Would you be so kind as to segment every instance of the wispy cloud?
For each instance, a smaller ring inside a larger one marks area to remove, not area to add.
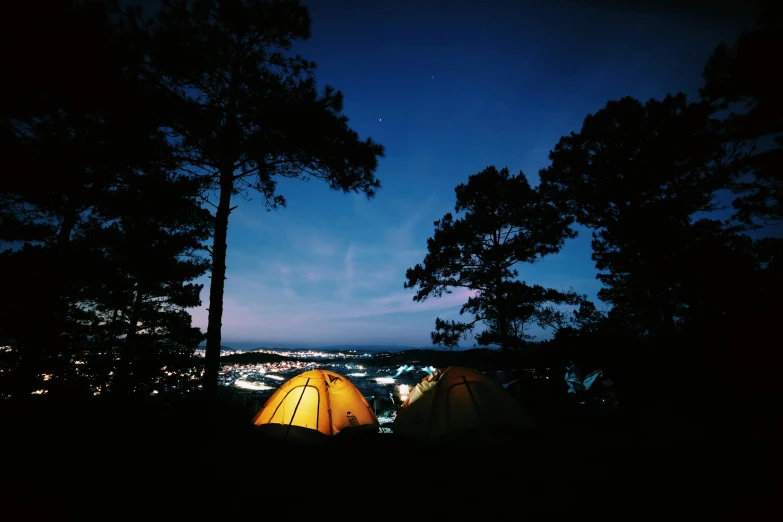
[[[345,342],[429,344],[436,317],[458,319],[458,310],[474,292],[456,288],[453,293],[419,302],[413,302],[414,290],[403,288],[406,269],[422,261],[426,253],[426,239],[432,234],[432,222],[443,209],[435,207],[434,196],[406,206],[392,207],[380,226],[364,226],[361,219],[370,220],[362,201],[351,206],[349,215],[339,218],[319,221],[288,219],[281,213],[245,213],[230,232],[222,332],[225,339],[332,344]],[[569,259],[553,259],[549,267],[540,264],[521,267],[521,278],[529,282],[557,288],[573,286],[580,293],[594,293],[596,284],[595,279],[568,272]],[[195,324],[205,330],[207,326],[208,286],[201,295],[204,305],[192,311]]]
[[[362,235],[344,225],[321,222],[317,225],[281,220],[267,212],[257,217],[248,212],[236,221],[233,237],[242,238],[229,243],[222,329],[224,339],[297,340],[327,344],[352,340],[356,342],[400,342],[405,339],[412,343],[428,344],[435,317],[464,304],[471,292],[458,290],[441,298],[418,303],[413,301],[414,290],[403,290],[406,269],[421,261],[425,253],[427,215],[432,197],[415,205],[393,209],[394,214],[385,226],[372,230],[372,236]],[[209,292],[207,285],[202,294],[203,305],[192,311],[195,325],[206,330]]]
[[[343,258],[344,268],[343,276],[344,280],[344,285],[341,290],[342,290],[341,294],[344,299],[350,299],[353,292],[355,275],[354,266],[354,249],[353,245],[350,245],[347,250]]]
[[[339,238],[334,238],[331,242],[308,231],[301,231],[293,238],[298,240],[298,250],[305,251],[311,253],[312,255],[330,258],[338,254],[340,245]]]
[[[366,299],[355,298],[342,302],[304,298],[292,293],[283,293],[254,284],[246,285],[243,292],[236,292],[234,285],[227,285],[223,317],[223,337],[241,339],[294,339],[311,340],[324,339],[324,343],[339,342],[325,337],[352,338],[363,335],[367,342],[374,342],[380,331],[396,330],[406,334],[420,344],[427,342],[425,336],[433,326],[436,315],[445,316],[464,303],[471,294],[466,291],[459,291],[441,298],[428,300],[422,303],[413,302],[411,293],[402,292]],[[194,324],[205,330],[207,325],[207,302],[193,312]],[[410,331],[405,332],[406,325]]]

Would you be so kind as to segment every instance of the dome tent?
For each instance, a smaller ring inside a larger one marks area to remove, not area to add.
[[[426,377],[411,390],[408,398],[400,407],[393,425],[393,433],[416,439],[433,439],[466,432],[506,427],[531,427],[531,421],[523,412],[521,404],[501,385],[485,374],[474,369],[462,367],[449,367],[435,371]]]
[[[370,406],[360,391],[346,378],[332,371],[318,369],[305,372],[284,383],[267,401],[251,421],[261,431],[272,436],[291,439],[314,438],[337,435],[344,432],[359,431],[378,431],[380,425]]]

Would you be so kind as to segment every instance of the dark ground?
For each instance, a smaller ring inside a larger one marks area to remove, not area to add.
[[[293,519],[306,512],[310,516],[397,519],[408,517],[457,515],[508,518],[520,513],[539,512],[550,519],[564,512],[587,518],[643,518],[653,514],[705,516],[721,520],[762,520],[777,512],[773,492],[779,491],[778,467],[780,454],[771,432],[743,430],[726,417],[723,429],[709,428],[665,410],[606,415],[565,408],[539,415],[540,427],[537,433],[495,435],[487,439],[419,446],[386,434],[357,439],[336,439],[324,444],[299,445],[262,438],[249,424],[249,413],[226,402],[216,423],[207,422],[198,403],[173,406],[39,401],[2,406],[2,500],[3,520],[73,520],[96,517],[123,520],[139,515],[152,519],[187,516],[233,518],[245,515]]]

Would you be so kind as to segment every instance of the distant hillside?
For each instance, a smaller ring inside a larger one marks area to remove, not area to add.
[[[414,365],[418,367],[432,366],[436,368],[441,368],[449,366],[464,366],[489,370],[505,369],[515,366],[517,362],[522,362],[516,356],[509,354],[503,354],[498,350],[484,348],[480,349],[451,350],[435,349],[410,349],[390,352],[388,346],[383,346],[381,351],[372,352],[365,347],[361,350],[355,350],[361,353],[371,353],[366,357],[359,357],[353,360],[353,364],[361,364],[372,366],[379,364],[393,367],[405,365]],[[274,354],[259,352],[251,352],[239,353],[221,357],[221,364],[260,364],[276,362],[303,360],[293,356],[283,355],[285,351],[280,350],[283,354]],[[335,361],[327,355],[322,358],[307,358],[306,361],[315,365],[332,363]],[[378,359],[376,354],[383,352],[390,354],[382,359]],[[326,351],[334,348],[323,347],[318,350]],[[347,351],[349,348],[337,348],[336,350]]]
[[[432,351],[454,351],[461,352],[475,350],[498,350],[498,347],[479,347],[467,346],[450,349],[438,346],[430,346],[422,347],[395,345],[355,345],[345,344],[343,345],[335,345],[318,347],[319,350],[341,350],[346,351],[350,350],[359,351],[384,352],[404,352],[413,350]],[[532,345],[536,345],[539,343],[534,341],[530,341],[526,344]]]
[[[417,349],[416,347],[395,345],[350,345],[347,344],[343,345],[335,345],[318,347],[321,350],[340,350],[347,351],[351,350],[356,351],[388,352],[398,352]]]
[[[245,351],[270,350],[284,352],[288,352],[304,350],[372,352],[375,353],[396,353],[414,350],[457,351],[468,351],[476,348],[468,346],[451,349],[447,349],[436,346],[429,346],[421,347],[402,345],[381,345],[347,344],[327,345],[314,347],[312,346],[299,346],[293,345],[283,346],[279,346],[269,343],[232,342],[232,346],[221,345],[221,350],[236,351]],[[206,345],[203,344],[198,347],[204,349]]]
[[[541,351],[535,350],[522,353],[502,353],[499,349],[479,348],[470,348],[459,350],[445,350],[441,348],[428,349],[414,348],[402,350],[397,346],[338,345],[334,347],[320,347],[317,351],[341,351],[356,350],[359,354],[350,364],[362,364],[368,366],[382,365],[388,367],[396,367],[406,365],[413,365],[419,368],[430,366],[437,368],[443,368],[449,366],[463,366],[481,369],[482,371],[505,370],[522,366],[529,368],[539,367],[554,368],[565,367],[565,363],[557,352]],[[306,361],[317,365],[334,363],[333,357],[325,353],[323,357],[309,357],[301,360],[284,349],[277,349],[278,353],[253,352],[249,351],[221,357],[221,364],[261,364],[288,361]],[[380,352],[389,354],[379,357]],[[365,352],[367,356],[359,356]],[[390,348],[397,348],[392,352]]]
[[[274,362],[291,361],[295,361],[299,359],[282,355],[259,352],[249,352],[245,353],[239,353],[221,357],[221,364],[230,364],[234,363],[249,364],[261,364]]]

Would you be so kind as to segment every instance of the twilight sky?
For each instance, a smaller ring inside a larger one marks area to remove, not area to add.
[[[295,49],[316,64],[319,85],[332,84],[345,94],[345,113],[356,131],[383,144],[388,152],[376,172],[383,185],[375,199],[335,192],[318,182],[280,181],[279,190],[288,200],[288,208],[266,213],[259,201],[237,200],[229,225],[223,344],[237,348],[374,344],[429,346],[435,318],[456,318],[466,295],[462,292],[420,303],[412,302],[413,291],[403,289],[406,269],[422,261],[435,221],[454,208],[454,187],[490,164],[526,174],[532,185],[538,185],[538,170],[548,165],[548,153],[562,135],[579,129],[585,116],[602,108],[608,100],[628,95],[644,100],[683,90],[695,98],[704,62],[718,42],[733,40],[752,20],[752,13],[723,11],[713,7],[677,13],[650,8],[621,11],[620,2],[570,2],[559,0],[514,2],[403,0],[311,0],[312,38]],[[530,283],[575,290],[595,300],[599,285],[590,255],[590,232],[580,228],[579,237],[567,243],[562,252],[536,265],[519,265],[520,278]],[[193,310],[194,324],[207,331],[208,278],[204,278],[203,305]],[[534,327],[529,331],[540,341],[551,334]]]

